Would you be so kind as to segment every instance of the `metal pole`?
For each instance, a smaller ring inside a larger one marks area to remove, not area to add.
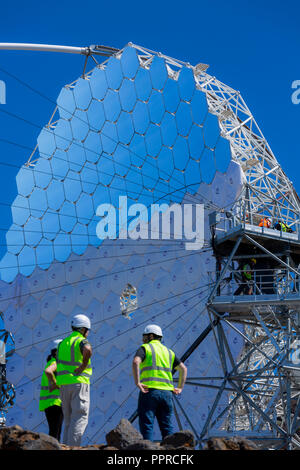
[[[282,260],[268,250],[263,246],[246,234],[244,234],[244,237],[247,239],[262,250],[273,258],[277,260],[277,261],[288,269],[292,271],[296,274],[299,275],[300,273],[291,266],[288,265]]]
[[[100,45],[93,45],[85,47],[78,47],[59,45],[40,44],[24,43],[0,43],[0,50],[9,50],[16,51],[20,50],[25,51],[31,51],[54,52],[67,53],[72,54],[76,54],[88,56],[93,54],[103,56],[110,56],[119,52],[119,49],[113,47]]]
[[[0,50],[15,50],[13,51],[22,50],[33,51],[56,52],[78,54],[88,55],[90,52],[90,47],[79,47],[65,46],[55,45],[41,44],[19,43],[0,43]]]
[[[292,435],[292,428],[291,405],[291,377],[290,372],[291,371],[287,370],[285,375],[286,389],[286,418],[287,436],[287,440],[288,450],[292,450],[292,441],[291,443]],[[289,317],[288,319],[288,324],[287,339],[286,346],[287,350],[286,350],[288,357],[290,353],[291,328],[291,321]]]
[[[217,291],[220,284],[227,270],[227,269],[231,262],[240,244],[243,237],[242,234],[238,239],[223,269],[208,299],[207,304],[209,304],[211,303],[214,296]]]
[[[181,359],[180,357],[181,362],[185,362],[194,351],[204,340],[216,325],[218,325],[220,318],[216,318],[212,323],[207,326],[193,343],[182,356]],[[173,374],[175,371],[174,369]]]

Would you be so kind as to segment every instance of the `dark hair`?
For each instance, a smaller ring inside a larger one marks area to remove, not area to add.
[[[55,347],[54,349],[52,349],[50,354],[47,358],[47,362],[49,362],[52,358],[56,359],[56,355],[55,354],[57,350]]]
[[[153,334],[154,335],[154,339],[160,340],[161,342],[162,336],[157,335]]]
[[[72,330],[74,331],[81,332],[79,331],[83,329],[87,331],[88,331],[88,328],[84,327],[78,327],[72,326]]]
[[[145,335],[150,336],[148,335],[152,334],[154,339],[157,340],[161,341],[162,337],[162,336],[157,335],[153,333],[148,333]]]

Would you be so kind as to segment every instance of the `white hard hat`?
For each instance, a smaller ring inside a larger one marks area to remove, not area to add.
[[[62,339],[59,339],[52,341],[50,345],[50,351],[54,350],[52,349],[57,349],[59,344],[60,344],[61,341],[62,343]]]
[[[162,337],[163,335],[162,331],[160,327],[160,326],[153,324],[149,325],[147,325],[144,330],[143,334],[148,334],[152,333],[158,336]]]
[[[82,314],[77,314],[72,318],[71,325],[73,327],[78,327],[76,328],[84,327],[90,330],[91,328],[91,324],[90,319],[86,316]]]

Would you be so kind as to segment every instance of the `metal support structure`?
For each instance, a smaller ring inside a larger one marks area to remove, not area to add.
[[[215,312],[214,302],[221,293],[221,287],[234,256],[231,249],[225,260],[225,268],[216,278],[216,283],[209,297],[208,308],[213,319],[219,318],[220,322],[237,329],[235,322],[244,329],[244,348],[235,367],[229,369],[218,389],[218,394],[201,433],[202,440],[215,433],[219,422],[219,432],[227,437],[240,433],[251,436],[259,441],[262,447],[279,448],[299,448],[300,440],[297,436],[296,425],[300,406],[292,407],[293,397],[297,396],[299,382],[285,369],[290,352],[289,343],[298,332],[293,323],[294,310],[300,309],[300,298],[296,299],[292,307],[285,296],[272,306],[258,302],[259,293],[255,299],[247,298],[248,315],[238,314],[239,302],[243,299],[235,299],[233,305],[229,303],[226,310]],[[234,219],[233,225],[250,223],[257,226],[262,217],[270,217],[273,226],[279,219],[292,228],[298,238],[300,234],[300,203],[298,195],[276,159],[266,140],[239,92],[222,83],[207,73],[207,67],[194,67],[160,54],[166,61],[170,75],[174,78],[178,77],[182,65],[189,66],[194,72],[196,84],[206,95],[209,111],[218,117],[223,136],[229,140],[233,158],[240,164],[245,176],[245,189],[231,209]],[[287,284],[289,279],[299,275],[296,269],[276,251],[276,256],[272,250],[272,242],[267,249],[254,235],[250,241],[249,254],[256,253],[252,245],[262,253],[287,270]],[[224,339],[224,332],[220,326],[214,333],[222,364],[230,365],[230,355],[226,349]],[[134,45],[141,54],[140,59],[146,68],[156,53]],[[217,402],[225,394],[230,404],[216,416]],[[283,244],[290,241],[284,233],[276,233],[275,242],[279,235]],[[246,255],[239,244],[235,254],[241,257]],[[227,389],[229,383],[234,389],[231,400]],[[272,236],[262,229],[262,236],[271,240]],[[290,329],[287,335],[287,319],[290,319]],[[282,426],[277,424],[277,419],[282,419]],[[235,309],[233,314],[230,309],[234,304]],[[216,251],[216,258],[220,257],[220,252]],[[251,308],[256,308],[257,317]],[[261,319],[266,327],[264,331]],[[229,241],[231,236],[228,232]]]
[[[200,64],[195,66],[169,57],[161,53],[156,53],[148,49],[132,44],[137,49],[141,63],[147,68],[156,54],[165,60],[170,76],[176,79],[183,66],[191,68],[194,74],[196,86],[205,93],[210,113],[215,114],[218,118],[223,137],[229,140],[233,159],[240,163],[245,176],[245,190],[236,204],[243,209],[245,220],[248,212],[248,217],[266,215],[283,219],[289,226],[299,222],[300,206],[300,200],[291,182],[284,173],[248,107],[242,97],[240,92],[221,82],[213,76],[207,73],[208,65]]]
[[[40,44],[24,43],[0,43],[0,50],[20,51],[47,52],[65,53],[72,54],[76,54],[88,56],[93,54],[108,57],[120,51],[119,49],[111,47],[99,45],[95,45],[83,47],[78,47],[59,45]]]
[[[221,130],[222,136],[230,142],[232,158],[240,164],[247,182],[246,190],[236,204],[235,213],[242,210],[246,221],[246,216],[265,215],[283,219],[288,225],[294,225],[299,222],[300,204],[299,198],[291,183],[280,166],[250,111],[239,92],[226,85],[207,73],[208,66],[204,64],[192,65],[172,58],[161,53],[155,52],[137,45],[130,43],[128,44],[136,49],[141,66],[148,68],[156,55],[164,59],[167,67],[168,73],[171,78],[177,79],[182,67],[189,67],[193,72],[197,88],[205,93],[209,110],[213,114],[217,116]],[[94,57],[99,56],[108,57],[112,55],[120,56],[123,50],[101,45],[93,45],[86,47],[78,47],[36,44],[0,43],[0,50],[23,50],[61,52]],[[84,71],[84,78],[89,80],[89,74]]]
[[[229,266],[239,246],[242,239],[240,236],[235,244],[234,248],[229,257],[222,271],[218,277],[217,281],[208,299],[208,304],[209,304],[215,295],[220,285],[223,280]]]
[[[277,256],[270,251],[268,250],[262,245],[252,238],[247,235],[245,235],[245,238],[255,245],[271,257],[273,258],[281,264],[286,268],[293,272],[297,275],[300,275],[299,271],[298,271],[282,260]]]
[[[296,449],[300,448],[300,422],[299,418],[300,408],[300,367],[296,364],[291,363],[292,347],[293,342],[300,337],[300,331],[297,319],[300,308],[300,293],[298,287],[299,271],[292,266],[293,250],[288,240],[279,242],[283,245],[281,252],[271,252],[272,243],[265,247],[268,240],[256,239],[255,233],[250,236],[243,229],[230,245],[226,245],[231,237],[224,237],[214,244],[217,255],[227,246],[228,253],[224,255],[226,262],[221,274],[215,273],[216,283],[209,297],[207,305],[211,318],[220,318],[220,323],[214,332],[220,359],[220,366],[224,372],[224,378],[217,388],[218,392],[201,434],[201,441],[204,442],[208,437],[221,435],[228,437],[239,435],[255,439],[261,448],[273,448]],[[260,260],[271,260],[273,269],[252,272],[252,294],[236,296],[234,294],[239,278],[232,265],[232,260],[246,260],[256,256],[257,250],[265,255]],[[235,365],[223,326],[232,327],[244,339],[244,346],[239,358],[235,358]],[[219,413],[215,410],[223,398],[228,404]],[[232,294],[228,295],[228,286],[230,282],[234,284]],[[274,280],[270,289],[270,279]]]

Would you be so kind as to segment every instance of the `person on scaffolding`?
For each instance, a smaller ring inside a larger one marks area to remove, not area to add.
[[[245,263],[245,264],[241,266],[241,272],[242,280],[239,286],[233,295],[236,296],[241,294],[246,295],[252,295],[253,293],[253,284],[254,270],[256,263],[256,259],[252,258],[249,263]]]
[[[274,225],[274,229],[276,229],[280,231],[285,232],[292,233],[293,231],[288,225],[280,220]]]
[[[262,227],[270,228],[271,226],[271,222],[269,218],[265,217],[263,217],[260,221],[259,226]]]

